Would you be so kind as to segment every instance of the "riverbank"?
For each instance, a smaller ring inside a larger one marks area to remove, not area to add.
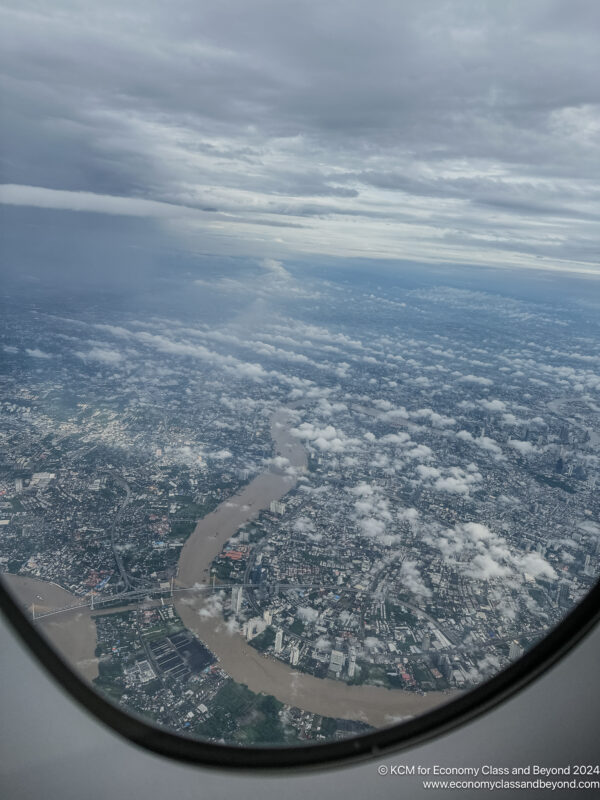
[[[452,695],[439,692],[422,694],[367,685],[350,686],[339,680],[317,678],[293,669],[282,661],[261,654],[247,643],[239,633],[228,631],[220,614],[212,616],[215,603],[207,603],[205,594],[194,595],[190,592],[174,596],[174,605],[184,624],[200,638],[219,658],[221,667],[235,680],[246,685],[254,692],[274,695],[280,701],[311,712],[333,717],[363,721],[377,727],[388,725],[402,718],[418,715],[450,700]],[[210,566],[225,544],[242,525],[269,508],[271,501],[283,498],[296,484],[296,473],[306,468],[307,461],[304,447],[289,431],[290,411],[283,409],[272,415],[271,432],[277,454],[287,459],[296,471],[290,475],[280,471],[265,472],[254,479],[237,495],[225,502],[199,522],[181,551],[177,583],[181,587],[206,586],[210,580]]]
[[[271,417],[271,437],[275,443],[277,454],[287,459],[294,471],[290,473],[276,467],[257,476],[240,492],[219,505],[215,510],[201,519],[181,550],[178,566],[177,585],[187,588],[196,584],[208,584],[210,580],[210,566],[225,544],[243,524],[257,517],[260,512],[269,508],[271,502],[282,499],[296,484],[298,472],[306,469],[307,460],[303,445],[289,433],[289,410],[281,409]]]
[[[205,592],[175,592],[174,605],[183,622],[219,659],[220,667],[236,681],[245,684],[254,692],[273,695],[282,702],[310,712],[332,717],[363,721],[377,727],[386,726],[405,718],[421,714],[451,699],[456,693],[431,692],[423,694],[369,685],[350,686],[339,680],[317,678],[293,669],[286,663],[258,652],[239,633],[226,627],[222,616],[213,610],[219,606]],[[287,464],[277,462],[267,471],[259,475],[236,495],[221,503],[217,509],[199,521],[180,554],[177,582],[178,587],[207,586],[210,582],[210,566],[226,542],[246,523],[268,508],[273,500],[281,500],[296,484],[298,475],[306,469],[307,461],[304,446],[290,433],[291,411],[282,408],[271,417],[271,433],[277,455],[288,459]],[[77,608],[37,619],[35,623],[67,661],[89,681],[98,676],[98,660],[95,655],[96,627],[91,614],[110,613],[137,607],[133,605],[93,612],[88,608]],[[81,599],[56,584],[24,576],[4,574],[2,578],[31,618],[34,603],[36,616],[81,603]]]
[[[322,679],[303,673],[276,659],[265,656],[249,645],[239,633],[228,630],[221,616],[203,616],[198,612],[207,611],[207,598],[183,596],[175,599],[176,609],[186,627],[193,631],[209,649],[219,657],[219,666],[235,680],[246,685],[254,692],[273,695],[282,702],[321,715],[352,720],[360,720],[376,727],[386,726],[405,718],[421,714],[452,699],[452,695],[439,692],[422,694],[368,685],[350,686],[341,681],[326,678]]]

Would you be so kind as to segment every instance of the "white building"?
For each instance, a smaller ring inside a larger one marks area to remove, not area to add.
[[[293,667],[298,664],[300,655],[300,649],[298,644],[293,644],[290,651],[290,663]]]
[[[350,653],[348,667],[348,677],[353,678],[355,674],[356,668],[356,657],[355,653]]]
[[[274,649],[275,649],[275,653],[280,653],[283,648],[283,631],[280,627],[276,633]]]
[[[524,652],[524,650],[516,640],[511,642],[509,648],[509,660],[513,661],[519,658]]]
[[[335,673],[336,677],[339,677],[343,669],[345,661],[345,657],[343,652],[335,649],[331,651],[329,666],[330,670]]]
[[[264,631],[267,626],[264,620],[259,617],[254,617],[243,624],[243,632],[245,635],[247,640],[249,641]]]
[[[231,611],[236,615],[240,613],[242,605],[243,599],[243,590],[241,586],[233,586],[231,594]]]

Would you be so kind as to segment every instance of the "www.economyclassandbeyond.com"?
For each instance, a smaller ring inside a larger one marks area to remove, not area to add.
[[[548,767],[537,765],[510,768],[486,765],[479,767],[451,767],[436,765],[430,767],[419,765],[393,764],[395,765],[379,765],[378,775],[394,777],[429,776],[422,781],[423,789],[442,790],[454,789],[463,790],[546,790],[553,791],[567,789],[571,790],[600,789],[600,772],[600,765],[570,765],[559,767]],[[452,776],[451,780],[443,776]]]

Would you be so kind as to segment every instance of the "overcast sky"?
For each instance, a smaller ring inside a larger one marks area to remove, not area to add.
[[[375,0],[202,0],[165,2],[109,0],[101,2],[3,0],[0,13],[3,111],[1,200],[7,204],[65,209],[72,227],[90,213],[152,218],[152,224],[187,251],[287,260],[329,256],[600,271],[600,4],[588,0],[507,2],[410,2]]]

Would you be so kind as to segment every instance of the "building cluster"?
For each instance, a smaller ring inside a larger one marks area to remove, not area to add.
[[[347,289],[338,330],[325,328],[309,311],[284,323],[268,318],[248,342],[235,331],[156,320],[147,326],[108,312],[97,319],[82,310],[79,319],[11,311],[0,324],[0,571],[56,582],[85,602],[170,596],[184,543],[200,518],[229,501],[241,487],[266,473],[288,476],[290,491],[261,499],[211,565],[213,591],[227,597],[223,614],[261,654],[321,678],[421,692],[471,687],[513,661],[547,633],[590,588],[600,573],[599,355],[590,322],[560,311],[434,290],[407,294],[405,303],[377,304],[358,290]],[[236,694],[214,655],[183,629],[168,602],[165,608],[96,615],[101,662],[99,685],[121,701],[170,725],[215,738],[218,717],[232,736],[241,735],[230,706],[243,699],[250,710],[258,700]],[[345,728],[297,709],[266,706],[256,717],[302,740]],[[276,412],[288,408],[287,445],[274,434]],[[302,449],[307,466],[290,458],[294,447]],[[92,348],[92,335],[114,338]],[[517,318],[517,327],[497,322]]]

